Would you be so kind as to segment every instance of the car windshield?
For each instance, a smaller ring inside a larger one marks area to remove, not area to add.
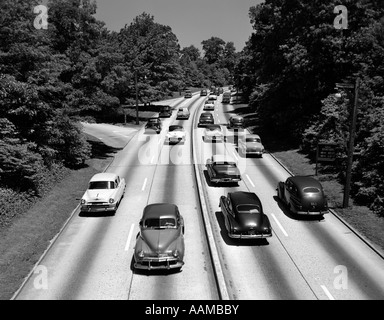
[[[158,119],[149,119],[148,122],[151,123],[157,123],[158,121]]]
[[[202,113],[201,118],[211,118],[214,117],[210,114],[203,114]]]
[[[232,162],[220,161],[221,162],[217,162],[216,161],[215,166],[227,167],[231,167],[232,168],[236,167],[236,164]]]
[[[115,185],[113,181],[94,181],[89,183],[89,189],[114,189],[115,187]]]
[[[162,229],[167,228],[175,228],[176,226],[176,222],[174,218],[149,218],[151,219],[146,219],[144,225],[145,228],[158,228]]]
[[[206,128],[208,129],[206,130],[213,131],[217,131],[215,130],[221,131],[221,127],[219,126],[211,126]]]
[[[260,144],[261,140],[260,138],[259,138],[246,138],[246,142],[259,142]]]
[[[256,205],[252,204],[246,204],[244,205],[238,205],[237,207],[237,211],[240,213],[247,213],[251,214],[260,213],[260,207]]]
[[[243,119],[239,118],[232,118],[232,121],[235,122],[239,123],[243,122]]]
[[[169,128],[169,132],[182,131],[184,131],[183,127],[179,126],[170,126]]]
[[[314,187],[307,187],[303,189],[303,192],[306,193],[320,193],[320,190],[318,188]]]

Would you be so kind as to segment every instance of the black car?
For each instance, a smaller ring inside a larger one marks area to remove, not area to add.
[[[198,124],[198,127],[202,126],[211,125],[209,124],[214,124],[214,119],[212,113],[208,112],[203,112],[200,116]]]
[[[188,89],[188,90],[185,91],[184,99],[185,98],[192,98],[192,91]]]
[[[285,182],[279,181],[277,188],[277,195],[292,213],[303,215],[322,215],[329,212],[327,200],[322,186],[318,180],[308,176],[293,176],[287,178]]]
[[[212,155],[211,158],[207,159],[206,165],[207,169],[208,176],[211,183],[236,183],[241,181],[241,176],[240,171],[235,160],[228,156],[224,155]]]
[[[160,108],[159,117],[162,118],[167,118],[171,117],[172,113],[172,109],[171,106],[161,106]]]
[[[229,120],[228,128],[231,129],[244,129],[244,118],[241,116],[237,116],[237,115],[235,116],[231,116]]]
[[[208,93],[206,89],[202,89],[200,92],[200,96],[207,96]]]
[[[268,216],[263,211],[262,203],[256,193],[239,191],[237,192],[230,192],[225,196],[221,196],[219,206],[220,206],[224,217],[226,229],[230,238],[247,239],[252,239],[272,237],[272,228]]]
[[[151,118],[149,118],[145,126],[145,132],[155,132],[158,134],[161,132],[162,128],[162,123],[160,119],[161,118],[155,117]]]

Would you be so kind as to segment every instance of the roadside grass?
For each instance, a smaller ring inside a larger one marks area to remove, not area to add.
[[[106,146],[93,137],[88,136],[88,140],[92,146],[93,158],[87,161],[82,169],[71,170],[70,174],[52,188],[52,190],[45,196],[37,201],[21,215],[15,216],[12,223],[0,229],[0,300],[9,300],[20,286],[33,267],[49,245],[51,240],[56,236],[77,206],[88,184],[90,178],[95,174],[104,170],[112,159],[112,153],[118,150]]]

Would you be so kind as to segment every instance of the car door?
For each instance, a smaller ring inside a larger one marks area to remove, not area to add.
[[[231,226],[230,217],[232,214],[232,208],[231,203],[229,197],[222,196],[222,210],[224,218],[225,226],[228,231],[231,230]]]

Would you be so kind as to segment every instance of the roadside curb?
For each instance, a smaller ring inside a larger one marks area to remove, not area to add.
[[[330,213],[331,213],[341,222],[349,229],[360,239],[378,255],[383,259],[384,259],[384,251],[376,245],[369,240],[368,238],[363,235],[351,225],[343,218],[333,209],[329,209]],[[281,161],[276,158],[273,154],[269,153],[274,160],[282,167],[292,176],[294,176],[294,175]]]
[[[201,175],[198,165],[196,154],[196,150],[193,146],[193,134],[191,135],[193,154],[193,159],[195,175],[196,180],[197,184],[200,207],[203,217],[206,234],[208,241],[208,245],[210,250],[210,254],[216,279],[219,295],[221,300],[230,300],[222,268],[215,241],[213,234],[212,227],[210,222],[210,218],[203,190]],[[193,124],[195,123],[197,112],[195,112]],[[192,128],[193,131],[193,125]]]

